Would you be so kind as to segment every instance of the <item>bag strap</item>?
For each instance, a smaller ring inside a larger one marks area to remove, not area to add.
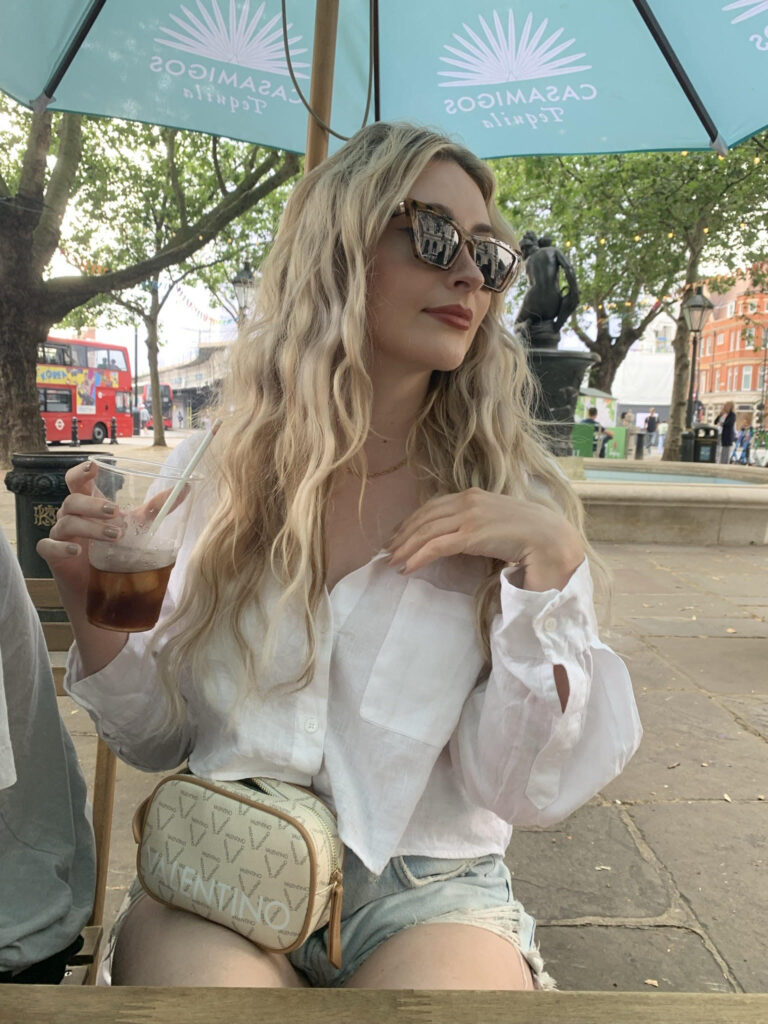
[[[151,794],[146,799],[139,804],[134,813],[132,821],[132,830],[134,839],[137,844],[141,843],[144,827],[148,813],[153,794]]]

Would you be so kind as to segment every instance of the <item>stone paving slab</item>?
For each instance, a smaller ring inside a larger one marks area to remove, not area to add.
[[[660,657],[679,670],[685,672],[702,688],[712,693],[728,695],[768,694],[768,646],[764,638],[658,638],[654,639],[653,646]]]
[[[563,823],[546,829],[515,829],[506,859],[512,875],[513,892],[526,908],[541,923],[593,916],[597,913],[607,918],[655,918],[665,913],[671,906],[670,892],[655,866],[644,858],[616,807],[592,804],[578,810]]]
[[[722,800],[727,793],[733,800],[743,799],[752,800],[765,793],[768,784],[768,761],[765,742],[739,726],[731,715],[712,698],[700,693],[676,693],[648,692],[635,695],[644,729],[644,738],[639,750],[621,775],[603,790],[603,797],[627,801]]]
[[[688,618],[669,616],[658,618],[638,616],[627,616],[625,621],[632,630],[646,636],[695,637],[699,638],[718,637],[728,638],[733,637],[755,637],[768,638],[768,622],[745,615],[741,618],[708,618],[697,616]]]
[[[727,546],[715,547],[681,546],[659,542],[652,545],[627,545],[617,546],[624,550],[641,550],[656,567],[666,566],[676,571],[684,571],[686,565],[695,571],[703,573],[712,565],[725,565],[744,568],[754,565],[768,567],[768,551],[762,546]]]
[[[768,862],[768,803],[729,803],[658,804],[630,808],[628,812],[637,825],[645,840],[665,865],[679,890],[733,974],[745,991],[755,992],[768,990]]]
[[[765,569],[756,567],[747,571],[741,571],[734,566],[725,566],[714,575],[701,575],[694,573],[675,573],[675,579],[684,587],[693,590],[704,590],[736,601],[741,597],[755,597],[765,601],[766,597],[766,580]]]
[[[615,615],[628,621],[637,616],[690,618],[694,616],[701,618],[743,618],[753,614],[743,605],[724,600],[716,595],[681,590],[671,594],[630,595],[622,593],[614,595],[612,606]]]
[[[735,697],[722,699],[722,704],[739,720],[743,722],[756,733],[768,741],[768,697],[759,696],[751,697]],[[766,779],[766,787],[768,790],[768,779]]]
[[[537,929],[536,936],[547,968],[562,990],[585,990],[654,991],[655,987],[647,984],[648,980],[657,981],[659,992],[729,992],[733,990],[713,954],[707,949],[701,936],[692,931],[678,927],[641,928],[622,926],[590,925],[574,927],[543,926]]]
[[[619,568],[614,571],[614,588],[617,593],[632,594],[674,594],[678,592],[684,592],[690,588],[689,584],[674,575],[654,572],[652,567],[637,565],[632,567]]]
[[[620,632],[614,629],[602,633],[606,642],[624,661],[630,673],[635,693],[640,693],[648,689],[657,690],[695,690],[696,686],[686,673],[672,666],[661,658],[658,654],[641,639],[628,632]]]

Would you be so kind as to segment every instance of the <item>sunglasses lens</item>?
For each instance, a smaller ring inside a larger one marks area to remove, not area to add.
[[[484,277],[485,285],[492,290],[501,290],[512,277],[518,262],[516,254],[493,240],[478,241],[475,247],[475,260]]]
[[[440,269],[448,269],[453,263],[462,240],[451,220],[436,212],[422,209],[412,209],[411,221],[414,240],[420,260]],[[476,238],[474,245],[474,256],[476,264],[483,274],[485,287],[495,291],[501,291],[511,280],[519,263],[519,255],[492,239]]]
[[[450,265],[462,240],[449,220],[439,214],[424,210],[416,210],[412,219],[415,242],[419,252],[420,259],[438,268],[447,269]]]

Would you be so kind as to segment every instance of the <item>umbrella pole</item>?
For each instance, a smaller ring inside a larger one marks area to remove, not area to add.
[[[317,0],[316,9],[310,95],[310,107],[326,125],[330,123],[332,98],[339,0]],[[305,163],[305,174],[310,171],[327,157],[328,149],[328,132],[318,124],[315,117],[309,114]]]

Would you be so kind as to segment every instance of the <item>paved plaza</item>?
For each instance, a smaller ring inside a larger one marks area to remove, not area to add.
[[[614,573],[613,621],[602,637],[624,657],[630,669],[645,731],[642,747],[621,777],[562,824],[546,829],[517,829],[508,853],[515,894],[539,922],[537,934],[548,969],[562,989],[727,992],[768,991],[768,631],[768,547],[692,547],[659,545],[601,544],[597,548]],[[129,823],[136,804],[149,792],[155,777],[119,765],[106,917],[110,923],[134,874],[135,848]],[[63,700],[62,709],[88,773],[92,773],[95,745],[85,713]],[[146,437],[106,450],[136,457],[163,458]],[[0,522],[13,541],[13,497],[1,489]]]

